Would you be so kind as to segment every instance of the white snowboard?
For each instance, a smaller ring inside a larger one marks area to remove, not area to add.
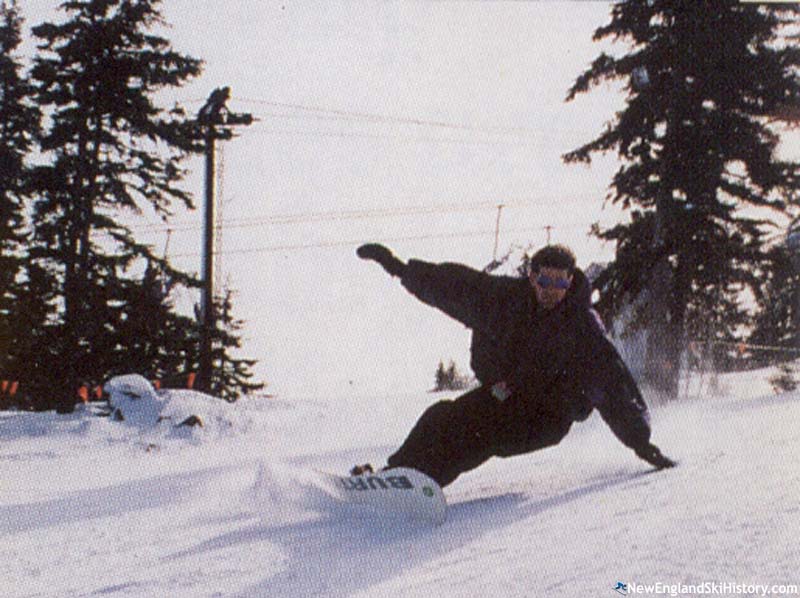
[[[325,489],[336,498],[348,503],[368,507],[376,511],[394,515],[398,514],[440,525],[445,521],[447,505],[442,490],[434,480],[419,471],[408,468],[393,468],[388,470],[356,476],[346,476],[318,471]]]

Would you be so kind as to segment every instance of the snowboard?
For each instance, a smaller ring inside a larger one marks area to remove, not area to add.
[[[317,470],[326,491],[336,499],[346,503],[370,509],[375,512],[389,516],[399,516],[440,525],[445,522],[447,506],[445,498],[441,488],[432,478],[416,470],[408,468],[393,468],[388,470],[354,476],[340,475]]]

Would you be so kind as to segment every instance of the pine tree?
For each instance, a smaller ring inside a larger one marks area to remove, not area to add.
[[[435,382],[434,391],[439,391],[443,390],[447,388],[447,373],[444,364],[442,360],[440,360],[437,369],[435,373]]]
[[[183,84],[200,72],[200,61],[174,52],[168,41],[149,32],[162,23],[157,0],[71,0],[60,4],[68,19],[61,24],[45,23],[32,29],[41,42],[32,72],[39,104],[48,111],[50,121],[40,140],[41,150],[50,163],[36,170],[40,196],[35,204],[33,245],[38,256],[60,283],[61,310],[54,351],[61,356],[60,366],[49,374],[60,383],[57,410],[70,412],[74,405],[74,391],[81,382],[106,376],[108,350],[125,339],[114,333],[122,304],[128,301],[132,282],[124,274],[156,259],[150,247],[136,242],[129,227],[119,219],[122,214],[154,213],[166,220],[176,203],[192,207],[190,196],[178,186],[182,177],[181,160],[196,148],[185,113],[177,107],[168,112],[154,104],[153,95]]]
[[[435,375],[435,385],[433,391],[452,390],[462,390],[468,387],[470,383],[469,376],[461,374],[453,360],[450,361],[448,366],[445,368],[444,364],[440,359]]]
[[[784,216],[788,200],[798,190],[798,164],[780,161],[773,155],[779,138],[767,125],[772,112],[791,99],[800,97],[800,82],[796,70],[800,62],[800,48],[783,40],[785,28],[800,9],[792,5],[759,6],[730,0],[699,2],[692,0],[625,0],[613,5],[610,23],[595,31],[595,40],[610,38],[629,41],[627,53],[617,57],[602,53],[576,81],[567,96],[568,101],[604,81],[627,81],[627,103],[598,138],[564,156],[567,162],[589,162],[593,153],[615,151],[623,161],[610,186],[609,200],[629,211],[630,221],[605,230],[594,229],[598,237],[616,242],[616,260],[600,279],[602,309],[606,318],[619,312],[627,302],[639,305],[637,324],[649,327],[646,381],[673,397],[677,391],[679,362],[686,337],[701,334],[708,340],[733,338],[749,318],[739,298],[746,288],[758,298],[762,280],[771,265],[765,250],[767,225]]]
[[[218,316],[216,320],[216,327],[212,336],[212,363],[211,394],[231,402],[235,401],[245,395],[255,392],[264,388],[265,384],[249,382],[254,375],[250,370],[255,364],[255,360],[236,358],[230,355],[230,349],[239,349],[241,345],[240,332],[244,325],[243,321],[233,317],[233,291],[227,290],[223,296],[217,298],[215,302],[215,312]]]
[[[16,296],[17,304],[14,319],[14,350],[11,357],[13,365],[12,376],[20,382],[18,400],[22,406],[40,410],[52,409],[53,372],[60,368],[64,358],[58,351],[53,339],[57,338],[60,328],[57,322],[58,289],[55,280],[47,268],[42,265],[34,252],[28,255],[22,276],[24,283],[20,287]]]
[[[111,298],[106,304],[106,322],[111,324],[106,334],[98,339],[98,358],[96,362],[107,375],[137,372],[152,380],[159,380],[171,385],[184,382],[196,358],[197,350],[197,327],[192,319],[177,312],[171,294],[176,284],[171,272],[164,264],[149,261],[141,279],[119,280],[112,286],[120,291],[120,296]]]
[[[21,41],[20,33],[22,22],[15,3],[3,0],[0,4],[0,174],[0,273],[0,289],[6,293],[12,286],[21,267],[22,261],[20,257],[21,246],[25,238],[23,205],[27,190],[25,160],[32,147],[32,136],[39,126],[40,116],[35,107],[31,105],[29,100],[32,90],[21,73],[21,66],[14,55]],[[5,296],[0,298],[3,302],[3,312],[7,309],[8,302]]]
[[[456,368],[455,362],[451,360],[447,369],[446,377],[448,384],[451,389],[457,389],[460,384],[459,375]]]
[[[749,339],[750,344],[775,348],[786,348],[785,351],[772,351],[757,353],[754,359],[755,365],[764,366],[800,358],[797,352],[800,347],[800,256],[781,244],[773,247],[769,254],[772,259],[773,266],[764,281],[763,292],[760,298],[760,307],[752,334]]]
[[[30,296],[31,278],[36,278],[36,273],[29,272],[25,246],[27,235],[24,212],[32,192],[27,159],[33,148],[34,136],[39,129],[41,114],[31,99],[33,90],[22,71],[21,63],[14,57],[21,41],[22,20],[15,1],[1,0],[0,6],[0,334],[0,378],[25,382],[29,380],[24,370],[28,361],[28,347],[32,346],[34,338],[46,320],[46,293]]]

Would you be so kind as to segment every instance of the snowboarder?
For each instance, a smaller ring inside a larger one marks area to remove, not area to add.
[[[527,279],[492,275],[455,263],[435,264],[413,259],[404,263],[383,245],[367,243],[356,250],[360,258],[377,262],[417,298],[460,321],[472,330],[471,366],[481,386],[454,399],[436,402],[423,413],[400,448],[387,459],[387,467],[409,467],[424,472],[444,487],[462,473],[475,468],[493,456],[510,457],[558,444],[567,434],[573,422],[585,420],[595,407],[620,441],[635,451],[637,456],[659,469],[676,465],[651,443],[648,410],[634,379],[607,336],[597,313],[591,308],[591,287],[569,248],[550,244],[531,256]],[[369,465],[354,467],[354,475],[371,470]]]

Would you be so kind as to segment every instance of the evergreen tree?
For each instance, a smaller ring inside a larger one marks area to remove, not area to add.
[[[455,363],[452,359],[446,369],[444,363],[440,360],[435,376],[435,385],[433,391],[454,390],[465,390],[470,384],[470,377],[459,372]]]
[[[36,169],[40,197],[34,205],[34,247],[37,255],[60,284],[61,309],[54,351],[62,358],[50,377],[60,385],[57,410],[70,412],[74,405],[75,388],[83,381],[101,379],[107,374],[109,349],[124,347],[129,337],[118,335],[117,325],[135,283],[124,275],[143,261],[156,261],[150,247],[136,242],[129,227],[120,220],[122,213],[154,213],[166,219],[176,203],[192,207],[190,196],[178,186],[182,177],[181,160],[198,145],[191,137],[188,118],[178,107],[168,112],[154,104],[154,94],[182,85],[200,72],[200,61],[174,52],[168,41],[149,32],[163,22],[158,11],[159,0],[71,0],[60,4],[68,19],[61,23],[45,23],[32,29],[41,42],[32,72],[39,104],[48,111],[49,123],[39,142],[49,164]]]
[[[25,208],[32,192],[27,158],[33,148],[34,136],[39,129],[41,114],[31,99],[33,90],[23,73],[21,65],[15,56],[21,41],[22,20],[15,1],[1,0],[0,6],[0,336],[0,378],[29,383],[25,369],[28,362],[29,350],[46,319],[46,292],[30,293],[32,279],[37,279],[37,273],[28,271],[29,267],[25,249],[27,235],[25,221]]]
[[[52,339],[57,338],[59,328],[56,315],[58,299],[58,290],[53,277],[46,267],[43,267],[34,252],[28,256],[22,275],[24,281],[16,294],[16,306],[13,324],[12,378],[18,380],[20,384],[18,397],[21,406],[28,407],[38,410],[52,409],[52,390],[53,380],[52,373],[58,369],[64,358],[58,351]]]
[[[250,370],[257,361],[232,357],[229,350],[241,348],[241,338],[239,334],[244,325],[243,321],[234,318],[232,314],[233,306],[233,292],[228,289],[222,297],[217,297],[215,304],[215,312],[217,316],[216,327],[212,336],[212,363],[211,394],[231,402],[235,401],[242,396],[263,389],[265,384],[249,382],[254,375]]]
[[[125,281],[128,288],[125,294],[127,300],[121,307],[118,317],[119,322],[117,327],[121,338],[116,350],[108,347],[107,354],[113,356],[109,368],[109,373],[138,372],[152,380],[160,380],[171,386],[185,383],[187,375],[192,371],[198,358],[198,328],[193,319],[176,312],[171,293],[176,284],[170,270],[163,264],[149,262],[141,281]]]
[[[800,347],[800,256],[784,246],[776,246],[769,252],[773,266],[764,281],[764,288],[761,296],[760,307],[749,342],[754,345],[776,348],[786,347],[786,351],[756,352],[754,357],[755,365],[764,366],[800,358],[797,351]]]
[[[602,53],[576,81],[566,97],[570,100],[601,82],[620,79],[627,82],[627,103],[598,138],[564,156],[567,162],[589,162],[593,153],[616,151],[624,163],[612,180],[610,200],[630,211],[630,221],[605,230],[595,229],[598,237],[616,242],[616,260],[597,282],[601,289],[601,308],[607,318],[619,312],[625,303],[636,302],[640,309],[637,324],[649,327],[646,381],[671,396],[677,394],[678,366],[687,335],[703,334],[706,340],[733,338],[748,318],[739,296],[747,288],[758,298],[763,278],[771,265],[764,248],[766,241],[765,227],[785,213],[786,201],[798,188],[798,164],[779,161],[773,156],[778,139],[767,123],[775,109],[800,95],[797,67],[800,63],[800,48],[784,41],[785,27],[800,10],[796,5],[753,5],[731,0],[624,0],[613,5],[610,23],[595,31],[595,40],[610,38],[630,42],[626,54],[617,57]]]
[[[435,380],[434,391],[440,391],[446,389],[447,385],[447,373],[444,364],[441,359],[435,373]]]
[[[452,359],[447,369],[446,378],[451,388],[454,388],[460,386],[460,377],[456,369],[455,363]]]

